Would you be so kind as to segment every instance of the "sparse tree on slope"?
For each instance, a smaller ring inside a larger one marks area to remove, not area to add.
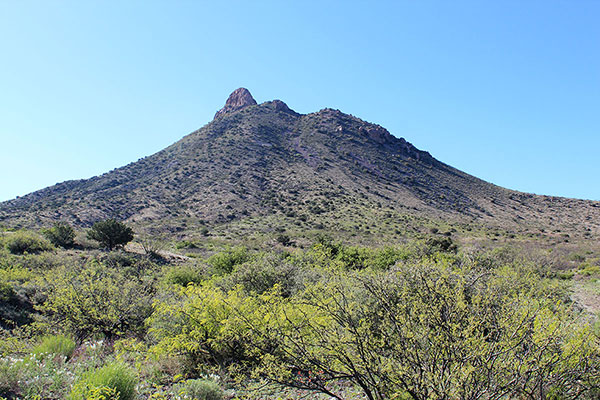
[[[69,248],[74,246],[75,231],[68,223],[62,222],[56,222],[52,228],[46,229],[43,233],[46,238],[53,244],[64,248]]]
[[[87,234],[88,238],[97,241],[110,250],[114,249],[115,247],[124,246],[133,239],[133,230],[124,224],[114,219],[110,219],[98,222],[94,224]]]

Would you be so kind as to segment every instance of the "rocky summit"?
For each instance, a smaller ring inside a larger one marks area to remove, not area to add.
[[[139,225],[159,227],[170,231],[187,232],[205,226],[242,235],[258,230],[332,231],[350,236],[360,233],[362,238],[427,229],[428,224],[441,224],[451,220],[470,230],[485,225],[517,234],[543,233],[560,238],[571,235],[597,235],[600,231],[600,203],[596,202],[522,193],[498,187],[440,162],[427,152],[418,149],[405,139],[392,134],[383,127],[333,109],[325,109],[309,114],[296,113],[280,100],[257,103],[247,89],[241,88],[233,92],[211,122],[158,153],[96,177],[62,183],[0,204],[0,222],[8,226],[46,226],[62,219],[78,226],[88,226],[101,219],[115,218]]]
[[[256,105],[257,103],[247,88],[239,88],[232,92],[229,96],[223,108],[221,108],[215,115],[215,119],[227,113],[236,111],[251,105]]]

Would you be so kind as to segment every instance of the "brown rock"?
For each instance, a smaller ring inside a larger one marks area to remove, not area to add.
[[[287,113],[291,113],[293,112],[287,105],[287,104],[280,100],[273,100],[273,104],[275,105],[275,109],[278,111],[287,112]]]
[[[248,106],[254,105],[258,104],[252,96],[248,89],[244,88],[239,88],[231,93],[226,102],[224,107],[215,113],[215,118],[219,117],[227,113],[239,110]]]
[[[384,128],[378,125],[370,125],[368,126],[364,126],[359,128],[359,130],[368,136],[372,140],[378,143],[383,144],[391,141],[392,137],[390,133]]]

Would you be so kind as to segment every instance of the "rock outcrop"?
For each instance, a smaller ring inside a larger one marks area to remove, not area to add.
[[[219,117],[227,113],[239,110],[248,106],[256,105],[257,103],[247,88],[239,88],[232,92],[229,96],[224,107],[219,110],[215,115],[215,118]]]

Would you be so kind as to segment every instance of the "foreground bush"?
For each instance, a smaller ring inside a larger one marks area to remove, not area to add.
[[[70,400],[110,400],[130,400],[134,398],[135,394],[135,387],[138,381],[135,371],[126,365],[117,362],[108,364],[101,368],[87,372],[79,379],[75,383],[69,397]]]
[[[337,399],[336,385],[347,380],[361,388],[366,398],[379,400],[403,396],[417,400],[465,398],[544,398],[548,395],[563,399],[581,398],[600,383],[600,346],[588,323],[561,302],[565,295],[563,290],[526,268],[502,268],[487,270],[451,264],[442,257],[439,261],[422,261],[417,264],[401,265],[381,274],[366,270],[352,273],[334,270],[320,283],[310,285],[302,292],[292,296],[284,295],[278,286],[261,294],[245,292],[241,286],[228,292],[207,284],[182,289],[181,301],[158,303],[153,319],[151,333],[158,343],[154,351],[188,355],[198,366],[207,365],[231,366],[244,375],[252,374],[286,386],[321,392]]]
[[[91,262],[80,269],[62,267],[48,273],[47,284],[46,301],[37,308],[49,318],[51,323],[62,328],[77,338],[81,340],[97,334],[101,334],[110,339],[128,333],[142,333],[144,329],[144,320],[151,314],[154,291],[153,281],[140,276],[126,274],[122,271],[104,266],[95,262]]]
[[[7,249],[13,254],[36,253],[51,250],[52,246],[46,241],[39,236],[29,232],[17,232],[8,236],[5,243]]]
[[[66,336],[60,335],[55,335],[53,336],[49,336],[42,338],[41,342],[35,347],[32,352],[37,355],[41,355],[42,356],[48,354],[55,355],[59,355],[65,357],[65,359],[69,359],[73,353],[75,349],[76,345],[74,341]]]

